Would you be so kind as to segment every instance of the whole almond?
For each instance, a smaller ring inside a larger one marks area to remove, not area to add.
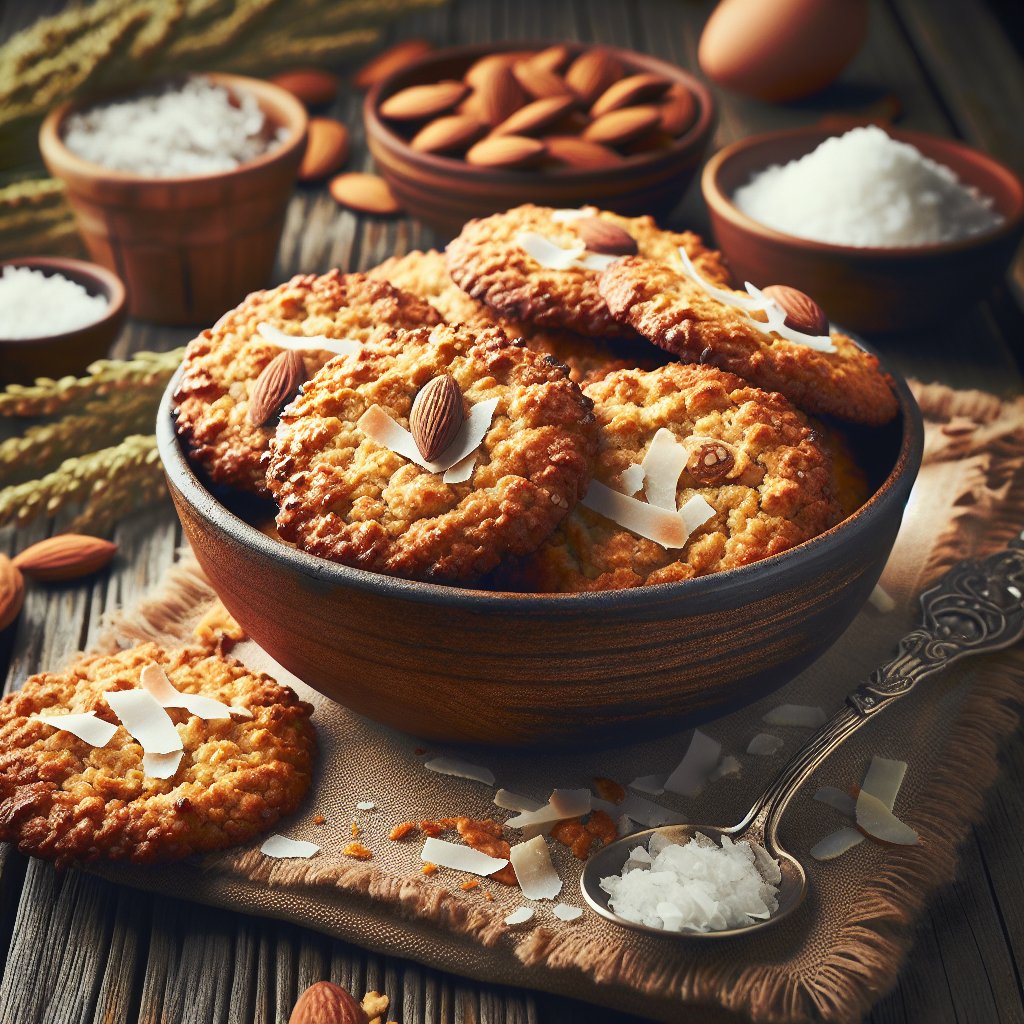
[[[609,148],[598,143],[588,141],[575,136],[547,136],[543,140],[547,148],[547,157],[569,167],[581,170],[612,167],[621,163],[623,159],[621,155]]]
[[[524,104],[528,98],[518,83],[509,64],[502,63],[489,65],[479,76],[479,84],[475,86],[472,100],[475,110],[481,121],[490,126],[498,125]]]
[[[624,75],[624,70],[620,62],[607,51],[601,48],[594,48],[584,52],[572,62],[565,74],[565,81],[588,107],[610,86]]]
[[[670,88],[658,108],[661,113],[661,129],[673,136],[679,136],[686,132],[696,120],[697,112],[697,103],[693,94],[685,85],[677,84]]]
[[[431,121],[414,136],[410,143],[411,148],[419,152],[436,153],[461,153],[478,138],[483,134],[486,129],[484,124],[476,118],[468,115],[449,115]]]
[[[564,69],[570,59],[571,53],[568,47],[562,44],[556,44],[534,54],[519,63],[527,65],[534,69],[558,74]]]
[[[350,993],[340,986],[328,981],[320,981],[307,988],[300,996],[295,1005],[289,1018],[289,1024],[369,1024],[369,1018],[366,1012]]]
[[[717,441],[710,441],[701,444],[690,453],[685,469],[700,482],[709,484],[718,483],[726,477],[735,465],[735,457],[730,445]]]
[[[23,605],[24,593],[24,581],[20,569],[5,555],[0,554],[0,631],[2,631],[16,619]]]
[[[340,83],[337,75],[319,68],[298,68],[274,76],[270,81],[291,93],[308,107],[326,106],[335,100]]]
[[[478,89],[495,67],[506,67],[510,68],[518,61],[529,58],[532,54],[528,51],[510,51],[487,54],[473,63],[463,76],[465,82],[474,89]]]
[[[338,170],[346,162],[349,152],[349,133],[347,127],[340,122],[329,118],[314,117],[309,120],[307,145],[298,173],[298,180],[305,182],[319,180]]]
[[[101,538],[79,534],[67,533],[57,535],[32,545],[24,550],[14,558],[13,565],[25,575],[39,581],[62,581],[75,579],[95,572],[109,564],[117,551],[117,545]]]
[[[367,90],[392,74],[410,65],[432,49],[432,45],[426,40],[415,38],[400,42],[370,59],[357,70],[353,78],[353,85],[360,90]]]
[[[774,301],[786,314],[784,322],[786,326],[803,333],[814,336],[825,336],[829,334],[829,322],[822,308],[810,297],[797,289],[784,285],[771,285],[763,289],[764,295]]]
[[[491,134],[496,137],[506,135],[528,135],[541,132],[567,114],[577,104],[574,96],[559,96],[536,100],[522,107],[495,128]]]
[[[395,120],[423,120],[435,117],[452,109],[463,100],[469,91],[469,87],[462,81],[448,80],[430,84],[410,86],[390,96],[381,103],[379,109],[382,116]]]
[[[276,418],[282,407],[294,397],[307,376],[304,362],[300,352],[286,349],[280,352],[266,365],[254,384],[249,400],[248,417],[251,424],[258,427],[266,425]]]
[[[571,223],[585,244],[587,249],[593,252],[611,255],[634,255],[638,253],[638,247],[634,238],[620,226],[599,217],[594,216],[579,219]]]
[[[463,398],[457,383],[451,375],[445,374],[434,378],[419,391],[412,406],[409,423],[412,436],[425,461],[430,462],[445,451],[454,439],[464,419]]]
[[[379,215],[391,215],[400,211],[399,204],[385,180],[377,175],[361,172],[350,172],[336,176],[330,181],[329,188],[332,197],[341,205],[358,212]]]
[[[513,66],[512,72],[521,88],[532,98],[537,99],[559,96],[574,95],[574,93],[560,76],[553,72],[526,62],[521,62]]]
[[[660,123],[660,113],[656,108],[649,106],[638,106],[611,111],[596,119],[582,131],[582,137],[587,140],[614,146],[624,145],[657,128]]]
[[[539,162],[546,152],[544,144],[536,139],[514,135],[485,138],[470,148],[466,155],[467,162],[479,166],[501,168],[516,168]]]
[[[661,97],[668,89],[671,83],[666,79],[660,76],[645,73],[630,76],[615,82],[606,89],[593,104],[590,110],[591,117],[596,118],[610,111],[636,105]]]

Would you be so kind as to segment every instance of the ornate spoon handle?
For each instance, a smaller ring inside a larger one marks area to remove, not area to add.
[[[922,624],[901,639],[897,655],[846,698],[846,705],[806,741],[732,832],[752,828],[773,844],[779,819],[796,791],[839,745],[869,719],[896,700],[906,695],[917,683],[964,657],[1008,648],[1024,636],[1024,532],[1006,548],[982,560],[964,560],[952,568],[935,585],[921,594]]]

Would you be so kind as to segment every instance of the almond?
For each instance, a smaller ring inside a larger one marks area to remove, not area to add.
[[[335,74],[318,68],[299,68],[276,75],[270,81],[291,93],[308,107],[326,106],[335,100],[339,86],[339,79]]]
[[[563,70],[570,59],[571,53],[568,47],[562,44],[556,44],[534,54],[519,63],[529,66],[534,69],[557,74]]]
[[[472,100],[474,111],[485,124],[492,126],[498,125],[524,104],[528,97],[524,94],[513,73],[511,66],[506,63],[489,65],[479,76],[479,83],[475,88]]]
[[[582,137],[587,140],[615,146],[622,145],[640,137],[658,126],[660,122],[660,113],[656,108],[649,106],[639,106],[612,111],[603,115],[595,120],[583,130]]]
[[[590,111],[591,116],[595,118],[611,111],[637,105],[646,101],[660,98],[668,89],[671,83],[666,79],[658,75],[644,73],[629,76],[613,83],[603,92],[593,104]]]
[[[379,109],[382,116],[395,120],[418,120],[432,118],[449,111],[462,101],[469,91],[469,87],[462,81],[448,80],[430,84],[410,86],[390,96],[381,103]]]
[[[521,62],[513,66],[512,71],[518,83],[525,92],[534,99],[539,99],[558,96],[575,95],[562,78],[553,72],[533,65],[528,62]]]
[[[569,167],[582,170],[597,168],[606,168],[622,163],[623,157],[608,147],[573,136],[548,136],[543,140],[547,148],[547,156]]]
[[[697,103],[693,94],[685,85],[677,84],[671,87],[659,107],[661,114],[661,129],[671,135],[677,137],[685,133],[696,120],[697,112]]]
[[[335,176],[328,185],[332,196],[339,204],[355,211],[377,215],[390,215],[399,212],[400,206],[386,181],[382,178],[372,174],[360,172],[351,172]]]
[[[117,550],[117,545],[101,538],[87,535],[67,533],[57,535],[32,545],[21,552],[13,561],[13,565],[26,575],[38,581],[62,581],[75,579],[95,572],[109,564]]]
[[[304,362],[301,353],[295,350],[283,350],[266,365],[254,384],[249,400],[248,417],[250,423],[258,427],[266,425],[277,417],[282,407],[294,397],[307,376]]]
[[[710,441],[701,444],[690,453],[685,469],[700,482],[710,484],[718,483],[726,477],[735,465],[735,457],[729,446],[720,441]]]
[[[298,173],[298,180],[305,182],[318,180],[338,170],[347,160],[349,152],[349,133],[347,127],[340,122],[329,118],[314,117],[309,120],[307,146]]]
[[[589,251],[611,255],[634,255],[638,253],[638,247],[634,238],[620,226],[599,217],[594,216],[576,220],[572,224]]]
[[[466,154],[466,161],[477,166],[514,168],[521,167],[540,161],[546,151],[544,144],[536,139],[514,135],[507,135],[498,137],[489,137],[475,144]]]
[[[478,89],[495,67],[505,67],[510,68],[518,61],[529,58],[532,54],[527,51],[511,51],[488,54],[478,59],[467,71],[464,75],[464,81],[474,89]]]
[[[772,285],[763,289],[764,295],[774,301],[785,313],[785,325],[797,331],[814,336],[824,336],[829,334],[829,322],[822,308],[810,297],[797,289],[784,285]]]
[[[464,419],[463,398],[457,383],[451,375],[445,374],[434,378],[420,390],[415,399],[410,413],[409,428],[416,445],[425,461],[429,462],[444,452],[454,439]]]
[[[360,90],[367,90],[394,73],[410,65],[432,49],[432,45],[426,40],[415,38],[400,42],[372,58],[358,69],[353,78],[353,85]]]
[[[6,629],[17,617],[23,605],[24,593],[24,583],[23,576],[19,568],[13,564],[7,556],[0,554],[0,631]]]
[[[485,132],[485,125],[477,118],[467,115],[448,115],[432,121],[420,130],[410,143],[411,148],[419,152],[438,153],[461,153]]]
[[[320,981],[307,988],[300,996],[292,1011],[288,1024],[369,1024],[369,1018],[366,1012],[350,993],[340,986],[328,981]]]
[[[620,62],[605,49],[595,48],[586,51],[574,60],[566,72],[565,81],[586,105],[590,105],[610,86],[623,76],[624,70]]]
[[[574,96],[560,96],[536,100],[522,107],[495,128],[491,134],[496,137],[506,135],[527,135],[542,131],[557,121],[571,110],[577,104]]]

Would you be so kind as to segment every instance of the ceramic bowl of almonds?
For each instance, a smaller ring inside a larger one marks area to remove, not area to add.
[[[563,208],[590,202],[624,214],[668,214],[682,198],[705,153],[715,121],[713,97],[697,78],[671,63],[629,50],[568,43],[512,43],[458,47],[433,52],[380,82],[366,97],[364,111],[368,144],[378,166],[404,209],[448,236],[457,233],[466,220],[529,202]]]

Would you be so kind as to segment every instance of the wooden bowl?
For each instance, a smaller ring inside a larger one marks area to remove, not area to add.
[[[271,273],[287,207],[306,142],[307,116],[302,104],[287,91],[266,81],[230,74],[207,73],[202,76],[235,91],[252,94],[270,121],[288,131],[284,142],[266,154],[235,169],[215,174],[154,178],[114,170],[89,162],[71,152],[62,142],[62,127],[68,113],[123,93],[73,100],[53,110],[41,125],[39,141],[43,157],[51,173],[63,181],[82,236],[93,260],[120,273],[128,286],[132,316],[168,325],[210,324],[250,292],[265,286]]]
[[[4,338],[0,327],[0,386],[12,383],[27,383],[43,376],[55,378],[84,371],[91,362],[104,356],[118,335],[126,315],[126,290],[119,277],[105,268],[89,262],[68,258],[34,257],[0,260],[0,268],[10,265],[38,270],[48,275],[56,273],[81,285],[91,294],[104,296],[108,302],[107,312],[100,319],[70,332],[23,339]]]
[[[181,448],[171,418],[176,379],[169,384],[158,415],[157,438],[169,488],[187,539],[221,599],[250,636],[283,666],[337,702],[395,728],[432,740],[518,744],[623,740],[636,732],[699,722],[761,698],[811,663],[837,639],[868,598],[890,553],[921,458],[923,432],[920,413],[904,382],[897,381],[901,417],[884,429],[852,432],[849,436],[876,489],[865,505],[827,533],[761,562],[703,578],[624,591],[568,595],[504,594],[407,581],[335,564],[272,539],[237,515],[196,477]]]
[[[458,233],[466,221],[529,202],[561,208],[591,204],[623,214],[665,216],[680,202],[703,157],[715,123],[714,103],[710,92],[697,78],[673,64],[634,51],[605,47],[629,69],[656,74],[686,86],[697,100],[697,115],[693,125],[667,148],[633,155],[617,167],[585,170],[499,170],[471,165],[458,158],[417,152],[378,112],[382,101],[407,86],[461,77],[478,58],[496,52],[545,49],[551,42],[507,42],[449,48],[432,52],[379,83],[364,99],[364,118],[368,145],[379,169],[404,209],[448,238]],[[590,47],[575,43],[564,44],[575,55]]]
[[[962,181],[990,197],[1005,220],[1001,226],[961,241],[912,247],[855,247],[816,242],[779,232],[748,217],[735,206],[730,197],[759,170],[805,156],[833,133],[819,127],[807,127],[754,136],[732,144],[714,155],[703,170],[702,187],[716,241],[727,257],[738,279],[759,285],[787,284],[806,292],[822,306],[829,318],[854,330],[873,332],[908,330],[954,320],[1000,279],[1012,260],[1024,230],[1024,189],[1015,174],[992,158],[955,141],[921,133],[887,128],[892,138],[915,145],[924,155],[952,169]]]

